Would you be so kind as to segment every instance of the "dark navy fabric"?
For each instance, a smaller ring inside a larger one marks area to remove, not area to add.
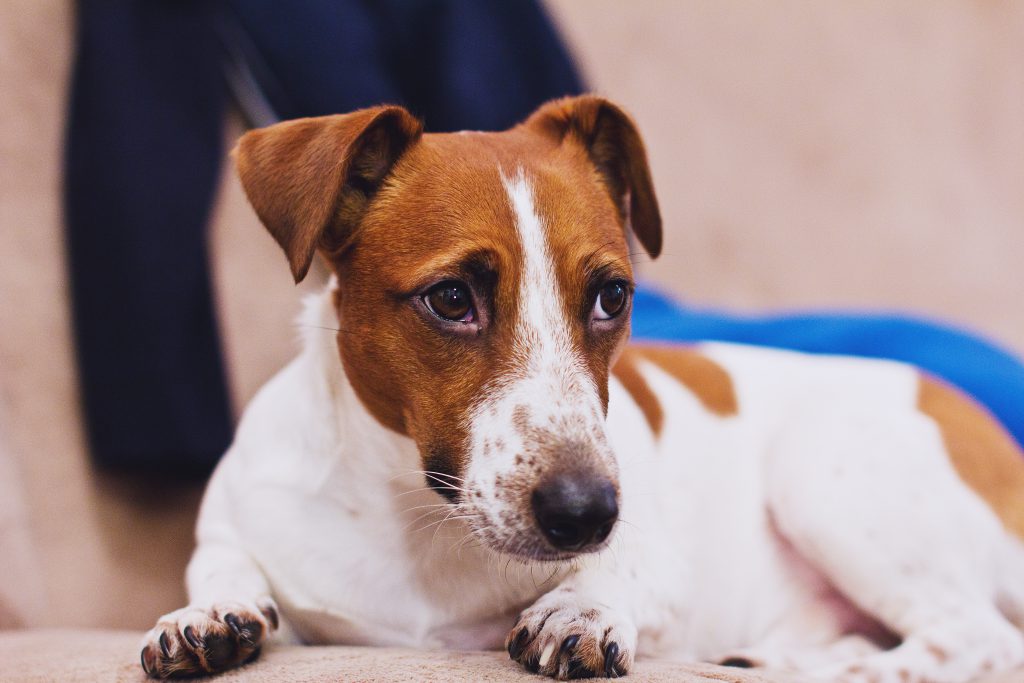
[[[944,324],[901,315],[819,313],[749,316],[689,308],[679,304],[650,287],[640,287],[635,295],[632,327],[634,339],[659,340],[688,342],[714,340],[774,347],[815,353],[840,354],[892,359],[911,363],[961,388],[987,407],[1024,446],[1024,362],[992,342]]]
[[[427,131],[442,132],[467,129],[501,130],[515,124],[546,99],[582,92],[575,66],[538,2],[531,0],[483,2],[476,0],[379,0],[326,2],[322,0],[229,0],[230,12],[250,39],[267,71],[260,74],[261,83],[280,119],[330,114],[382,103],[401,103],[424,121]]]
[[[502,129],[521,119],[546,100],[582,91],[574,65],[538,1],[414,0],[78,0],[76,50],[65,145],[64,204],[80,382],[92,454],[97,463],[110,469],[202,476],[209,472],[231,440],[231,415],[211,292],[206,229],[223,158],[222,125],[229,89],[221,65],[241,61],[256,82],[260,96],[280,119],[338,113],[383,103],[402,103],[425,120],[428,130]]]
[[[122,470],[164,469],[185,475],[202,475],[231,439],[231,414],[216,327],[205,231],[224,153],[221,125],[227,95],[218,68],[219,46],[203,2],[80,2],[77,14],[77,56],[72,79],[64,171],[64,208],[80,383],[92,453],[99,464]]]

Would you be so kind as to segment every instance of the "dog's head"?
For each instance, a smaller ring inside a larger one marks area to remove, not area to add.
[[[338,116],[291,121],[245,134],[235,151],[240,178],[256,213],[286,253],[296,282],[304,277],[318,249],[337,274],[338,345],[345,372],[361,402],[382,425],[416,440],[429,482],[471,519],[474,529],[494,549],[531,559],[558,559],[601,547],[618,518],[618,467],[604,432],[610,366],[628,338],[633,281],[626,231],[629,227],[652,258],[661,250],[661,222],[641,139],[629,118],[617,106],[594,96],[549,102],[518,127],[499,133],[422,134],[421,123],[400,107],[384,106]]]

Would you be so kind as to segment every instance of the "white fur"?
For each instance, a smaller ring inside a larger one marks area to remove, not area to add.
[[[179,629],[226,604],[257,606],[275,600],[292,636],[306,642],[470,648],[499,646],[522,608],[521,626],[537,630],[536,650],[549,666],[562,639],[574,628],[593,638],[614,638],[628,666],[635,654],[707,661],[739,654],[775,667],[795,668],[829,681],[962,683],[988,669],[994,671],[1024,664],[1024,640],[995,607],[1024,613],[1024,553],[987,506],[955,476],[935,424],[916,411],[918,375],[905,365],[875,360],[823,357],[721,344],[705,344],[703,351],[729,373],[738,398],[739,414],[723,417],[709,413],[689,390],[652,363],[641,363],[639,370],[662,405],[665,425],[657,438],[624,386],[611,379],[607,420],[602,420],[596,390],[568,342],[541,217],[536,215],[528,182],[521,174],[505,181],[524,252],[516,371],[491,388],[472,418],[473,449],[462,489],[480,492],[480,502],[447,507],[436,493],[424,488],[416,445],[379,425],[360,403],[345,377],[330,328],[338,326],[329,292],[310,300],[304,319],[305,339],[302,354],[265,386],[246,410],[235,441],[210,482],[198,524],[198,547],[187,572],[191,606],[162,620]],[[528,519],[506,523],[495,479],[516,472],[514,459],[524,440],[509,418],[519,405],[531,405],[530,422],[540,428],[576,423],[571,438],[586,440],[620,481],[621,519],[607,551],[554,567],[501,558],[478,539],[508,542]],[[880,622],[905,639],[903,646],[884,652],[853,632]]]
[[[628,646],[632,628],[641,655],[711,661],[737,652],[781,666],[828,661],[821,653],[857,620],[838,587],[876,618],[908,637],[908,646],[872,657],[903,658],[882,671],[922,671],[916,680],[961,681],[984,664],[1004,668],[1024,662],[1024,643],[993,607],[1004,556],[1022,557],[989,508],[955,477],[934,425],[915,410],[917,375],[908,367],[884,361],[823,357],[719,344],[703,347],[732,376],[741,412],[732,418],[710,415],[686,388],[652,364],[640,370],[665,409],[664,430],[655,440],[639,408],[615,379],[610,384],[608,431],[622,479],[622,519],[609,552],[583,560],[567,578],[514,562],[507,567],[482,548],[451,549],[469,530],[456,521],[418,533],[403,510],[440,500],[420,487],[419,467],[414,443],[381,427],[363,409],[344,377],[332,336],[319,330],[336,324],[327,293],[310,303],[304,353],[266,386],[248,408],[235,441],[208,487],[198,530],[199,547],[188,571],[192,605],[204,606],[219,600],[255,601],[271,594],[302,641],[468,648],[499,646],[515,611],[553,589],[549,602],[583,610],[589,595],[611,610]],[[954,671],[929,656],[930,647],[975,653]],[[849,673],[850,663],[830,661],[829,680],[873,680]],[[573,586],[571,598],[556,587]]]

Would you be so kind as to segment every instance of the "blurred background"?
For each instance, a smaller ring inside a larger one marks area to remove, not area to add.
[[[1008,0],[815,3],[809,2],[546,0],[545,7],[588,87],[622,104],[635,116],[645,137],[666,226],[664,256],[639,265],[641,277],[689,304],[751,313],[812,308],[906,311],[956,323],[1024,354],[1024,77],[1024,3]],[[165,477],[124,476],[92,465],[80,399],[62,201],[62,174],[75,34],[74,4],[63,0],[10,0],[0,4],[0,572],[0,625],[148,627],[158,614],[185,603],[181,580],[201,485]],[[295,353],[297,300],[323,283],[322,270],[296,289],[277,246],[254,217],[229,166],[224,164],[215,183],[209,232],[212,289],[231,410],[234,416],[263,382]],[[226,108],[222,144],[229,148],[247,124],[235,107]]]

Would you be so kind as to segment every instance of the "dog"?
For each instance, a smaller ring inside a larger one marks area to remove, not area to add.
[[[187,570],[189,606],[163,616],[143,640],[142,667],[153,678],[218,672],[253,659],[267,640],[466,649],[503,647],[527,670],[559,679],[627,675],[638,655],[798,672],[818,680],[851,683],[959,683],[1024,664],[1024,457],[1011,437],[972,399],[906,365],[881,360],[820,356],[720,343],[628,345],[632,290],[630,234],[653,259],[662,249],[661,219],[641,137],[627,113],[604,98],[584,96],[547,103],[510,131],[425,134],[419,121],[397,105],[287,122],[244,134],[234,152],[240,179],[255,212],[283,250],[298,283],[318,251],[334,271],[326,291],[306,302],[303,350],[252,401],[205,494],[197,527],[197,546]]]

